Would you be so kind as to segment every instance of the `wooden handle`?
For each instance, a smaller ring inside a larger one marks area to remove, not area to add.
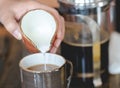
[[[43,4],[47,5],[51,7],[58,8],[59,6],[59,4],[57,0],[36,0]]]

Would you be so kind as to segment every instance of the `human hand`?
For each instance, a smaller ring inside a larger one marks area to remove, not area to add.
[[[40,9],[46,10],[52,12],[59,20],[60,24],[57,31],[56,36],[55,42],[54,42],[50,51],[51,53],[55,53],[60,44],[63,39],[64,35],[64,19],[60,16],[56,10],[52,8],[39,3],[40,2],[28,0],[1,0],[0,3],[0,22],[2,23],[9,33],[11,33],[16,39],[20,40],[22,39],[22,35],[21,35],[19,22],[21,18],[24,14],[30,10],[39,8]]]
[[[51,53],[55,53],[56,52],[58,48],[61,43],[61,41],[62,41],[64,37],[65,29],[64,20],[62,16],[59,21],[60,24],[58,28],[57,33],[55,39],[56,37],[55,41],[52,45],[52,47],[50,51]]]

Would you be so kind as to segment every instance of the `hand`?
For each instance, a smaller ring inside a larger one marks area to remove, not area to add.
[[[52,45],[52,47],[50,51],[51,53],[55,53],[56,52],[58,48],[61,43],[61,41],[62,41],[64,37],[65,29],[64,20],[62,16],[59,21],[59,25],[60,24],[58,29],[57,32],[55,41]]]
[[[9,33],[11,33],[16,39],[21,40],[22,38],[22,34],[21,36],[19,22],[22,16],[28,11],[34,9],[40,8],[44,10],[47,10],[55,14],[56,16],[57,17],[58,17],[60,24],[58,28],[58,29],[55,42],[54,42],[50,51],[50,52],[55,53],[60,44],[63,39],[64,35],[64,19],[60,16],[56,10],[52,8],[39,3],[40,2],[28,0],[1,0],[0,3],[0,22],[2,23]]]

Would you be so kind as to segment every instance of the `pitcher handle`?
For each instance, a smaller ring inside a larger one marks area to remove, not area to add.
[[[69,88],[71,80],[73,73],[73,65],[71,61],[67,60],[66,59],[67,62],[70,66],[70,75],[68,76],[67,80],[68,84],[67,82],[67,88]]]

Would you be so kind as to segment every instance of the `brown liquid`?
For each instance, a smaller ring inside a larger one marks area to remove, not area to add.
[[[55,70],[59,68],[59,66],[50,64],[46,64],[46,68],[45,70],[45,65],[44,64],[40,64],[38,65],[32,66],[26,69],[30,70],[43,72],[46,72]]]
[[[93,63],[94,65],[93,60],[94,59],[92,58],[97,57],[99,56],[99,53],[98,55],[96,54],[94,57],[94,54],[92,54],[95,52],[96,53],[98,53],[99,51],[100,55],[100,57],[99,57],[101,62],[101,66],[100,67],[101,71],[105,71],[101,74],[101,77],[104,84],[107,80],[108,82],[108,47],[109,41],[107,40],[103,42],[102,42],[99,48],[96,47],[98,46],[93,47],[91,43],[91,45],[85,45],[83,46],[79,44],[79,46],[76,46],[71,44],[71,45],[65,42],[62,42],[61,49],[61,55],[63,56],[72,62],[74,67],[73,71],[73,75],[71,83],[72,86],[76,86],[80,87],[85,88],[91,88],[90,86],[92,86],[92,87],[93,88],[94,88],[93,85],[92,85],[93,81],[92,83],[93,78],[92,77],[88,77],[80,76],[79,78],[77,74],[86,74],[93,73]],[[93,52],[94,48],[98,48],[94,50],[96,51]],[[87,87],[83,87],[81,86],[84,86],[85,83],[85,86],[87,85]],[[98,59],[96,58],[96,62]],[[74,87],[76,88],[78,87]]]

